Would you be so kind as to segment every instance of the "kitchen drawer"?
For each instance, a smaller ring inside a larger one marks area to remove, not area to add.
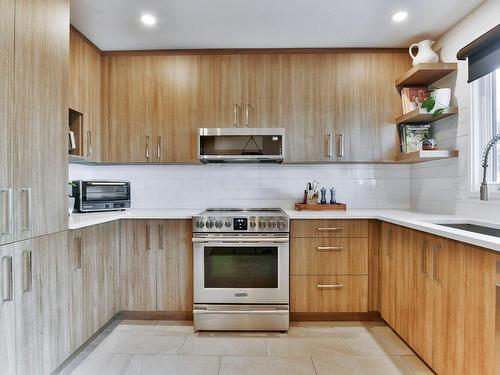
[[[368,238],[292,238],[291,243],[290,251],[291,275],[364,275],[368,274]]]
[[[292,220],[291,228],[291,232],[290,234],[292,238],[311,237],[318,237],[323,238],[327,237],[331,238],[354,237],[368,237],[368,220],[342,220],[320,219],[314,219],[312,220]]]
[[[290,276],[291,312],[297,312],[368,312],[368,278],[365,274],[364,276]]]

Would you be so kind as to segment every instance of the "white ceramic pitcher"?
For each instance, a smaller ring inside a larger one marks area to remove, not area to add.
[[[413,66],[421,63],[438,63],[439,59],[438,55],[433,51],[431,47],[436,42],[429,40],[423,40],[419,42],[412,44],[409,48],[409,53],[413,60]],[[416,55],[413,56],[412,49],[417,47],[418,51]]]

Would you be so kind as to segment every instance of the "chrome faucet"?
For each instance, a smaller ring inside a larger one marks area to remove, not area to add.
[[[489,199],[488,185],[486,180],[488,163],[488,159],[491,149],[500,139],[500,134],[495,135],[487,144],[483,152],[482,162],[483,172],[483,179],[480,188],[480,200],[486,201],[490,200]]]

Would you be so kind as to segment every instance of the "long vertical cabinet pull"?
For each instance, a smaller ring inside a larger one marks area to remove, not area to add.
[[[162,137],[160,136],[158,136],[157,151],[157,157],[160,162],[162,158]]]
[[[421,272],[426,278],[428,275],[428,269],[427,252],[428,242],[427,240],[423,240],[421,246],[421,251],[420,264]]]
[[[439,282],[441,281],[439,275],[439,254],[440,246],[437,244],[433,244],[432,248],[433,254],[433,280]]]
[[[146,250],[149,251],[151,250],[151,224],[147,224],[146,227]]]
[[[159,228],[158,239],[159,243],[158,244],[158,250],[163,251],[163,232],[164,226],[163,224],[159,224]]]
[[[12,256],[3,256],[1,263],[2,287],[2,302],[12,301],[13,297],[13,285],[12,262]]]
[[[246,103],[245,106],[245,126],[248,127],[250,126],[250,113],[252,108],[250,104],[248,103]]]
[[[344,134],[340,134],[339,137],[339,144],[338,153],[338,157],[343,158],[345,154],[344,141]]]
[[[22,254],[22,266],[23,274],[22,272],[23,288],[23,293],[28,293],[32,291],[32,252],[29,250],[24,250]]]
[[[328,141],[328,147],[327,156],[328,158],[332,158],[333,156],[333,136],[330,132],[327,136],[328,138],[327,143]]]
[[[2,230],[1,235],[8,235],[12,234],[13,230],[13,208],[12,189],[8,189],[0,189],[2,202],[2,207],[4,208],[3,204],[5,201],[3,198],[4,194],[7,194],[7,206],[6,212],[0,212],[1,217],[6,219],[2,226]]]
[[[233,103],[233,125],[236,127],[240,127],[239,119],[240,119],[241,108],[237,103]]]
[[[151,155],[150,154],[150,137],[148,134],[146,137],[146,159],[149,159]]]
[[[387,255],[389,259],[392,259],[393,257],[393,248],[392,250],[393,244],[393,230],[391,227],[388,232],[388,236],[389,241],[388,242],[388,246],[386,250]]]
[[[76,247],[75,245],[74,260],[74,267],[73,265],[74,270],[80,270],[82,267],[82,251],[83,241],[81,236],[76,238],[75,237]]]
[[[22,230],[31,230],[32,228],[32,189],[30,188],[22,188],[21,191],[25,196],[25,197],[24,201],[26,206],[25,215],[24,220],[25,218],[25,226],[23,223]]]
[[[91,157],[93,156],[92,141],[92,133],[89,129],[89,131],[87,131],[87,157]]]

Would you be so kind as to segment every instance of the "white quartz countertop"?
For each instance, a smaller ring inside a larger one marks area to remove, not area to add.
[[[289,209],[285,211],[291,219],[375,219],[399,225],[474,245],[494,250],[500,252],[500,238],[437,225],[436,223],[448,223],[467,222],[472,224],[483,225],[500,229],[500,221],[493,222],[452,215],[438,215],[396,210],[350,210],[343,212],[332,212],[297,211]],[[122,219],[189,219],[203,211],[199,209],[185,210],[166,209],[148,210],[138,210],[132,209],[124,212],[101,212],[80,214],[76,213],[72,214],[69,220],[69,229],[77,229],[112,221]]]

